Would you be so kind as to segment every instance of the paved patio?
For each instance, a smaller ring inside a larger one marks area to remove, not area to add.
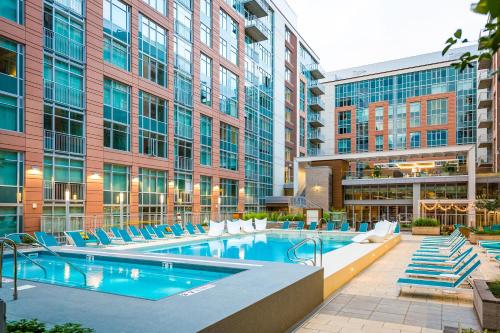
[[[410,291],[406,287],[399,297],[399,288],[395,283],[398,278],[402,276],[413,252],[417,249],[422,238],[410,235],[403,235],[402,242],[380,259],[352,280],[337,293],[296,331],[302,333],[347,332],[351,333],[362,332],[390,332],[395,333],[418,332],[441,332],[447,326],[480,329],[479,324],[472,306],[472,290],[468,290],[458,293],[445,293],[423,289]],[[480,254],[482,264],[479,270],[475,273],[474,278],[500,278],[500,271],[498,265],[488,260],[485,255]]]

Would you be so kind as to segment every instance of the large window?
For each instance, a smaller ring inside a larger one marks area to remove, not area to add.
[[[221,66],[219,71],[220,81],[220,111],[224,113],[232,116],[238,118],[238,77],[233,73],[225,68]]]
[[[83,69],[80,65],[76,65],[74,62],[63,60],[59,58],[46,55],[44,57],[44,99],[49,102],[53,102],[67,106],[83,109],[84,107],[84,74]]]
[[[231,218],[232,214],[237,211],[238,199],[238,180],[226,179],[222,178],[220,181],[220,198],[221,196],[220,210],[223,218]]]
[[[24,18],[23,19],[24,0],[2,0],[0,3],[0,16],[15,22],[19,24],[23,24]]]
[[[167,144],[168,140],[168,105],[166,100],[139,90],[139,153],[166,158],[168,150]]]
[[[427,125],[446,125],[448,122],[448,99],[436,99],[427,101]]]
[[[301,147],[305,147],[305,118],[301,116],[299,120],[300,122],[299,143],[299,144]]]
[[[24,58],[22,45],[18,44],[6,39],[0,37],[0,125],[0,129],[3,129],[22,132],[23,130],[24,118],[23,105],[24,101],[23,64]]]
[[[178,36],[182,37],[185,41],[190,42],[192,41],[192,12],[184,7],[183,6],[179,6],[177,2],[174,2],[174,11],[175,25],[174,23],[175,32]]]
[[[57,201],[61,202],[65,200],[65,194],[66,190],[70,190],[70,201],[83,201],[85,193],[84,182],[84,161],[80,159],[75,159],[67,157],[56,157],[51,155],[44,157],[43,170],[43,186],[44,190],[43,195],[44,201]]]
[[[103,188],[104,194],[104,213],[114,222],[118,222],[120,211],[120,207],[123,206],[123,213],[125,216],[128,212],[130,185],[130,175],[129,167],[121,165],[111,164],[104,164]]]
[[[200,0],[200,38],[202,42],[209,47],[213,46],[212,45],[212,28],[211,30],[212,22],[212,9],[211,0]]]
[[[376,107],[375,110],[375,130],[379,131],[384,129],[384,107]]]
[[[130,149],[130,87],[116,81],[106,78],[104,80],[104,101],[103,105],[104,111],[104,146],[115,149],[129,151]]]
[[[351,111],[344,111],[338,113],[338,123],[337,121],[338,134],[347,134],[351,133]]]
[[[167,199],[167,185],[168,183],[166,171],[143,168],[139,168],[139,207],[141,219],[145,221],[159,221],[162,219],[158,217],[162,211],[165,215],[167,211],[166,207]],[[162,205],[162,196],[163,198],[163,208]]]
[[[211,216],[212,194],[212,177],[208,176],[203,176],[203,174],[200,178],[200,195],[201,217],[201,221],[205,222],[206,221],[210,220]]]
[[[429,147],[446,146],[448,143],[448,131],[446,130],[434,130],[430,131],[427,131],[427,146]]]
[[[209,116],[201,115],[200,120],[200,164],[204,166],[212,166],[212,120]]]
[[[419,132],[411,132],[410,135],[410,148],[420,148],[421,146],[421,133]]]
[[[351,139],[349,138],[345,139],[339,139],[337,142],[337,153],[339,154],[343,154],[350,153],[351,151]]]
[[[23,156],[24,154],[12,151],[0,150],[0,235],[23,231],[22,230],[23,182],[24,169]]]
[[[104,0],[103,5],[103,27],[104,37],[103,56],[104,60],[125,70],[130,71],[130,7],[124,3],[118,0]]]
[[[384,149],[384,139],[383,135],[377,135],[375,145],[376,151],[383,151]]]
[[[150,6],[165,16],[167,15],[167,10],[168,12],[167,5],[167,0],[141,0],[149,4],[149,6]]]
[[[421,106],[420,102],[412,102],[414,103],[410,103],[410,127],[419,127],[421,124]]]
[[[219,54],[230,61],[234,64],[238,65],[238,23],[234,20],[224,11],[220,9],[220,43]]]
[[[211,107],[212,104],[212,59],[205,55],[201,53],[200,62],[200,99],[201,103]]]
[[[238,170],[238,130],[237,128],[221,122],[220,131],[220,167],[224,169],[233,170],[235,171]]]
[[[138,40],[139,56],[138,60],[139,64],[139,76],[146,78],[162,86],[166,87],[168,82],[167,57],[167,35],[166,30],[143,15],[139,15],[139,36]]]
[[[300,81],[300,96],[299,107],[300,111],[305,111],[305,102],[306,104],[305,97],[306,99],[306,94],[305,90],[306,90],[305,86],[305,82],[301,80]]]

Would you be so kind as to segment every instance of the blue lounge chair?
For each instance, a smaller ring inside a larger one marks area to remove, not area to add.
[[[148,224],[146,224],[144,228],[148,231],[150,235],[155,235],[156,233],[155,234],[155,229],[152,225]]]
[[[196,226],[200,234],[206,234],[206,232],[202,225],[200,224],[196,224]]]
[[[452,246],[450,247],[445,247],[425,248],[421,248],[416,251],[415,250],[414,256],[429,255],[438,255],[441,253],[452,253],[459,249],[464,245],[466,241],[465,238],[463,238]]]
[[[132,225],[128,227],[130,228],[129,229],[132,235],[132,236],[137,237],[141,237],[141,234],[139,230],[136,226]]]
[[[328,222],[327,225],[327,231],[333,231],[335,228],[335,222]]]
[[[340,231],[342,232],[346,232],[349,231],[349,223],[347,222],[343,222],[341,225]]]
[[[402,287],[408,286],[411,287],[416,287],[438,289],[457,289],[471,274],[480,264],[480,261],[478,260],[471,266],[461,275],[454,281],[431,280],[415,278],[402,278],[398,279],[397,284],[401,286],[400,293],[402,292]]]
[[[155,227],[157,228],[153,228],[153,234],[157,236],[156,237],[160,239],[161,238],[165,238],[165,236],[163,232],[161,227]]]
[[[435,270],[449,270],[455,268],[471,253],[473,248],[471,247],[463,252],[452,260],[448,260],[436,262],[427,262],[422,264],[416,263],[411,263],[407,266],[412,269]]]
[[[120,232],[120,228],[116,227],[111,227],[110,230],[115,238],[121,238]]]
[[[175,237],[180,237],[184,236],[184,231],[181,226],[177,223],[175,224],[174,224],[169,228],[171,229],[174,236]]]
[[[396,227],[394,230],[394,234],[399,234],[400,232],[400,224],[398,223],[397,222]]]
[[[317,229],[317,222],[311,222],[309,226],[309,230],[313,230],[312,231]]]
[[[357,231],[362,232],[367,232],[368,230],[368,223],[364,222],[366,223],[361,223],[359,226],[359,230]]]
[[[188,231],[189,235],[194,236],[200,235],[196,233],[195,228],[191,223],[187,223],[185,229]]]
[[[298,221],[297,223],[296,230],[303,230],[304,228],[304,223],[305,225],[304,221]]]
[[[430,269],[431,270],[413,269],[409,269],[405,270],[405,274],[413,276],[424,276],[437,278],[448,277],[450,276],[442,274],[449,274],[460,275],[464,269],[470,265],[478,256],[478,254],[474,254],[468,259],[460,265],[460,264],[455,265],[447,271],[441,270],[441,271]]]
[[[500,265],[500,255],[497,255],[495,258],[495,259]]]
[[[281,228],[283,230],[288,230],[290,225],[290,222],[288,221],[284,221]]]
[[[130,236],[126,230],[127,229],[119,229],[119,233],[121,238],[124,242],[130,243],[128,242],[133,242],[133,240]]]
[[[492,241],[488,242],[480,242],[479,244],[481,248],[492,250],[496,249],[500,249],[500,241]]]
[[[435,236],[427,237],[422,240],[422,244],[424,244],[431,243],[429,244],[438,243],[448,243],[450,242],[455,238],[461,235],[461,234],[457,228],[456,230],[452,232],[453,233],[448,236]]]
[[[34,234],[36,239],[42,244],[48,247],[55,246],[60,246],[55,237],[44,232],[35,232]]]
[[[73,244],[77,247],[86,247],[87,245],[87,243],[82,236],[80,231],[66,231],[65,234],[72,240]]]
[[[104,245],[110,245],[112,244],[112,240],[110,239],[108,235],[104,230],[100,228],[96,228],[94,231],[96,236],[101,244]]]
[[[144,239],[148,241],[150,240],[154,240],[151,235],[146,228],[140,228],[139,231]]]

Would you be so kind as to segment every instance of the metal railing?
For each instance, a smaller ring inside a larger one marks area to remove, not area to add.
[[[321,98],[317,96],[313,96],[315,97],[310,98],[309,103],[309,105],[317,105],[321,107],[323,110],[325,107],[325,105]]]
[[[193,137],[193,127],[188,125],[183,124],[178,122],[175,122],[175,135],[178,136],[189,139],[192,139]]]
[[[287,250],[287,256],[290,261],[293,262],[305,264],[312,260],[313,265],[317,267],[317,248],[319,242],[319,259],[320,267],[322,267],[322,263],[323,243],[322,239],[319,237],[309,237],[296,244],[291,247]],[[314,247],[313,254],[313,258],[302,258],[297,255],[297,250],[309,242],[313,242]]]
[[[319,156],[324,155],[323,150],[322,152],[321,148],[309,148],[307,151],[307,155],[312,156]]]
[[[3,278],[2,274],[3,270],[3,262],[4,244],[6,243],[10,243],[13,250],[13,281],[14,279],[13,298],[15,300],[17,300],[18,296],[17,279],[17,253],[18,255],[17,247],[16,243],[10,239],[2,237],[1,239],[0,237],[0,289],[2,286]]]
[[[174,193],[174,203],[181,204],[191,204],[193,200],[193,193],[191,192],[176,192],[178,193]]]
[[[324,120],[319,113],[314,112],[310,112],[309,114],[308,112],[307,118],[309,122],[318,122],[324,124]]]
[[[85,138],[83,137],[67,134],[48,130],[44,130],[44,150],[51,150],[59,152],[71,153],[75,154],[84,155],[85,153]]]
[[[324,135],[319,131],[308,131],[307,136],[308,139],[319,140],[324,141]]]
[[[59,201],[65,201],[65,194],[66,190],[69,190],[70,197],[70,201],[84,201],[85,197],[85,184],[81,183],[70,183],[50,181],[43,181],[43,196],[44,200]]]
[[[84,91],[76,89],[48,80],[44,80],[44,97],[45,99],[80,108],[84,108]]]
[[[270,30],[256,17],[252,15],[245,20],[245,28],[248,28],[254,26],[259,30],[260,30],[267,40],[268,39],[269,39],[270,34]]]
[[[478,123],[483,122],[491,122],[492,120],[492,116],[490,112],[486,112],[488,113],[483,113],[479,114],[478,121]]]
[[[323,84],[318,81],[320,80],[310,80],[308,83],[308,89],[317,88],[324,92],[325,90],[325,88]]]
[[[83,44],[78,42],[58,33],[44,27],[44,46],[47,48],[52,50],[60,55],[68,57],[79,62],[84,62],[85,48]]]
[[[492,139],[493,139],[492,133],[487,133],[489,134],[482,134],[478,136],[478,143],[492,143]]]
[[[482,91],[484,92],[480,92],[476,95],[478,96],[478,101],[487,101],[492,99],[492,95],[491,92],[487,91]]]
[[[175,166],[174,164],[175,169],[183,170],[188,171],[192,171],[193,169],[193,159],[188,157],[185,157],[179,156],[175,158]]]
[[[493,72],[489,70],[479,70],[478,73],[478,79],[481,80],[491,79],[492,77],[491,73]]]

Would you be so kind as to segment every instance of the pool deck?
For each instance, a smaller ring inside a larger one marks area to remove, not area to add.
[[[399,287],[395,284],[398,278],[404,276],[404,272],[413,252],[419,247],[422,237],[403,234],[401,242],[394,248],[335,293],[331,298],[325,301],[322,307],[296,330],[297,333],[323,333],[327,332],[356,333],[406,333],[410,332],[433,333],[441,332],[447,326],[457,328],[460,322],[461,327],[479,329],[479,324],[472,305],[472,290],[468,290],[458,293],[444,293],[423,289],[409,293],[406,287],[403,294],[399,297]],[[482,253],[478,252],[482,263],[479,269],[473,274],[473,278],[484,278],[489,279],[500,278],[500,270],[497,264],[490,260]]]

